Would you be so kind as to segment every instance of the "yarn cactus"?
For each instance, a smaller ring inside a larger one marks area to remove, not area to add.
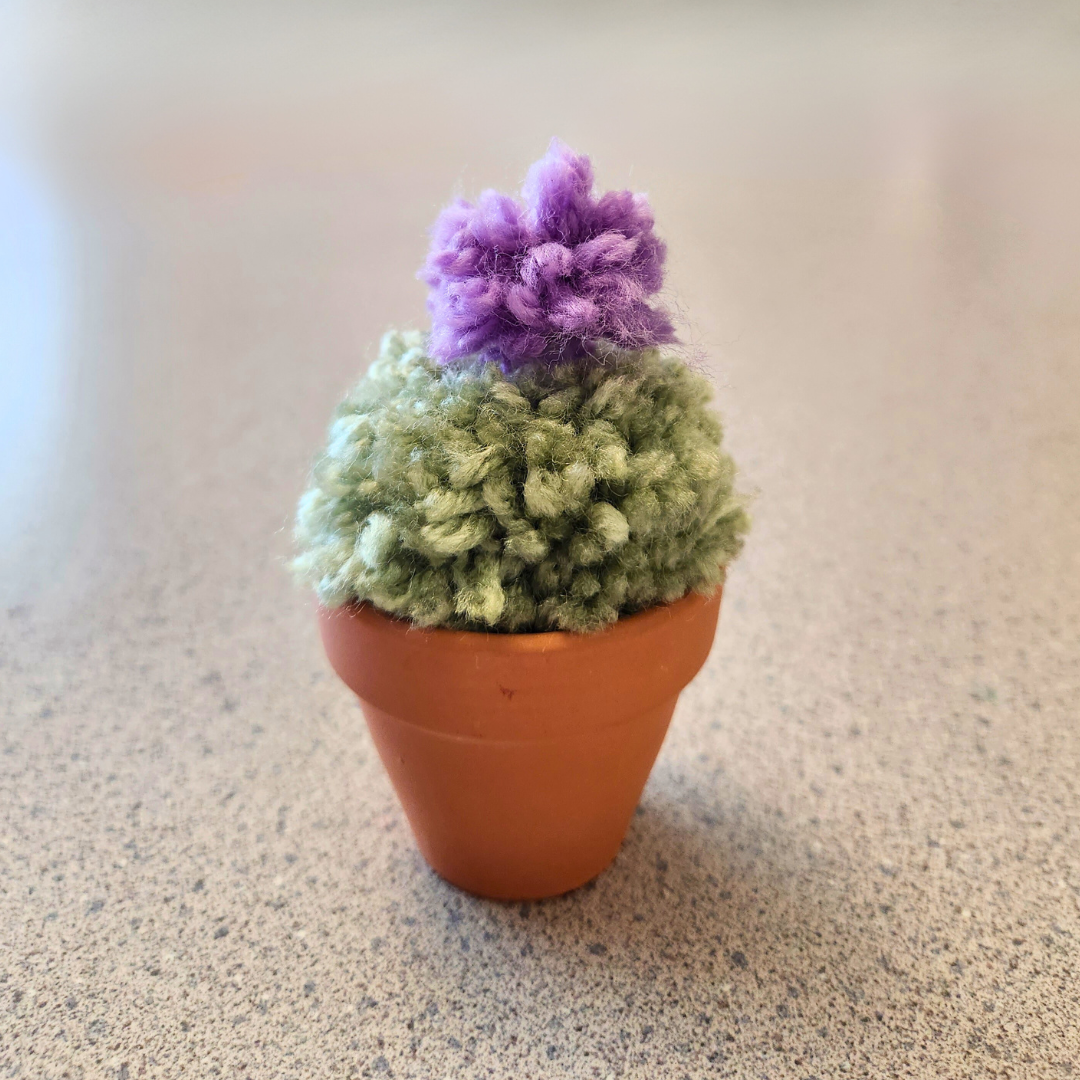
[[[329,608],[359,600],[423,626],[509,632],[598,630],[626,614],[718,586],[742,546],[749,519],[734,486],[735,465],[721,447],[721,423],[710,407],[710,382],[660,347],[674,338],[667,316],[644,301],[659,288],[664,246],[652,233],[652,217],[643,198],[624,191],[593,198],[590,164],[555,142],[547,157],[530,171],[523,206],[489,191],[475,207],[457,203],[437,221],[425,275],[431,286],[432,333],[389,332],[377,360],[339,407],[297,515],[295,571]]]

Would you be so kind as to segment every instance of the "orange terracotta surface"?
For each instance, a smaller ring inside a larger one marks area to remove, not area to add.
[[[323,642],[333,668],[359,698],[374,741],[425,858],[440,875],[469,892],[498,899],[534,899],[570,891],[599,874],[616,855],[667,730],[679,693],[705,662],[715,634],[721,590],[710,597],[695,595],[626,618],[599,634],[496,634],[420,629],[362,604],[318,612]]]

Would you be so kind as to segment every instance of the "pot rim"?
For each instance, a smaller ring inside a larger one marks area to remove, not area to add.
[[[380,627],[380,631],[408,638],[410,645],[421,645],[426,640],[440,649],[507,655],[562,652],[616,639],[626,639],[653,632],[659,623],[687,615],[691,609],[707,604],[723,587],[723,583],[703,592],[691,590],[676,600],[657,604],[622,617],[594,633],[562,630],[517,632],[463,630],[441,627],[421,627],[410,621],[378,609],[369,601],[351,601],[333,609],[318,605],[322,616],[328,618],[348,618]]]
[[[598,633],[547,632],[519,634],[420,628],[361,603],[318,612],[319,629],[332,667],[366,705],[447,735],[525,742],[609,725],[612,717],[637,715],[674,699],[705,662],[712,643],[723,590],[721,585],[709,595],[692,592],[671,603],[656,606],[627,617]]]

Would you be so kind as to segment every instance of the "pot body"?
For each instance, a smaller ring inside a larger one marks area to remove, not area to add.
[[[535,899],[570,891],[595,877],[615,858],[666,732],[680,691],[699,670],[709,653],[718,619],[721,590],[707,598],[696,594],[625,618],[599,633],[497,634],[418,628],[362,604],[318,612],[323,642],[333,668],[359,698],[374,741],[425,858],[440,875],[468,892],[499,899]]]

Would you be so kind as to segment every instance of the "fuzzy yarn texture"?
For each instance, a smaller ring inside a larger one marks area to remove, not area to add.
[[[479,359],[443,366],[431,359],[424,334],[391,332],[384,337],[379,357],[338,409],[298,514],[296,572],[330,608],[358,599],[421,625],[492,631],[597,630],[630,612],[680,598],[691,590],[709,592],[724,579],[726,565],[739,553],[748,522],[743,502],[734,492],[734,464],[721,447],[721,424],[708,405],[712,386],[680,360],[655,351],[611,351],[603,358],[553,365],[523,365],[508,373],[500,364]]]
[[[572,361],[592,354],[600,341],[634,351],[675,341],[673,326],[664,310],[647,302],[661,287],[666,247],[653,231],[654,218],[644,195],[618,190],[594,197],[592,165],[588,159],[554,139],[546,156],[530,168],[519,201],[490,189],[482,193],[475,205],[461,199],[444,210],[433,225],[431,249],[421,276],[430,287],[428,306],[432,319],[429,354],[444,362],[476,354],[511,367],[533,360]]]

